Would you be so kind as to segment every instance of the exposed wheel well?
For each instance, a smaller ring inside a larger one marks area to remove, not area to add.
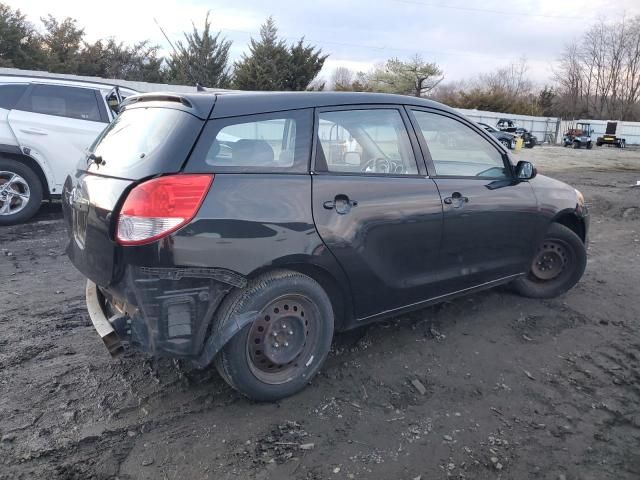
[[[6,158],[4,159],[14,160],[23,163],[33,170],[39,178],[42,185],[43,194],[43,198],[46,199],[52,198],[49,191],[49,186],[45,175],[41,167],[33,158],[26,155],[21,154],[4,152],[0,152],[0,158]]]
[[[585,226],[583,220],[579,218],[579,217],[572,213],[566,213],[554,219],[554,223],[558,223],[572,230],[584,243],[585,239]]]
[[[312,264],[298,263],[292,264],[284,264],[258,270],[254,272],[249,276],[252,278],[271,270],[280,269],[295,271],[306,275],[317,281],[327,294],[333,307],[334,315],[335,331],[343,330],[348,324],[353,315],[350,305],[347,301],[347,296],[339,286],[338,281],[328,272],[322,268]]]

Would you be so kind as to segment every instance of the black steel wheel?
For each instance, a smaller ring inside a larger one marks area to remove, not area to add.
[[[291,378],[302,374],[318,337],[318,318],[320,313],[316,306],[306,297],[299,295],[285,295],[275,300],[265,307],[251,326],[246,344],[249,367],[254,375],[260,380],[268,384],[275,385],[285,383]]]
[[[524,296],[535,298],[553,298],[571,289],[581,278],[586,267],[586,249],[582,239],[566,226],[556,223],[552,223],[544,239],[541,243],[534,256],[528,274],[514,281],[512,285],[516,291]]]
[[[572,259],[570,251],[565,242],[558,240],[553,240],[545,240],[538,250],[531,267],[530,275],[533,280],[545,282],[553,279],[559,276],[565,268],[570,268]]]
[[[215,364],[222,377],[234,388],[247,397],[259,401],[274,401],[296,393],[305,387],[318,371],[329,352],[333,335],[334,321],[333,309],[329,297],[318,283],[307,275],[291,271],[280,270],[262,275],[254,279],[243,289],[236,290],[225,299],[216,317],[213,335],[222,330],[226,324],[246,315],[250,315],[255,319],[234,336],[224,347],[215,359]]]

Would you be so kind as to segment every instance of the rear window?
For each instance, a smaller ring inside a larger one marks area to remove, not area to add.
[[[310,150],[311,138],[312,110],[297,110],[283,112],[210,120],[187,166],[187,170],[192,172],[243,171],[260,172],[283,171],[306,172]]]
[[[10,84],[6,85],[0,85],[0,108],[9,110],[13,108],[26,90],[27,86],[26,84]]]
[[[99,136],[90,149],[90,153],[102,160],[103,164],[98,165],[92,160],[87,160],[88,170],[97,173],[125,178],[137,179],[159,173],[173,173],[180,170],[202,128],[203,121],[186,112],[169,108],[147,107],[137,107],[124,110]]]

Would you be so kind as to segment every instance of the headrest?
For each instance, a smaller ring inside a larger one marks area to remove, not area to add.
[[[232,165],[266,166],[274,163],[274,152],[271,146],[264,140],[257,140],[241,139],[234,143],[232,149]]]

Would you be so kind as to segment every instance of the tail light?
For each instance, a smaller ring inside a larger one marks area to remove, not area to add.
[[[206,195],[213,180],[214,175],[198,174],[181,174],[152,179],[134,187],[127,196],[119,214],[116,235],[117,242],[122,245],[138,245],[152,242],[180,228],[193,219]]]

